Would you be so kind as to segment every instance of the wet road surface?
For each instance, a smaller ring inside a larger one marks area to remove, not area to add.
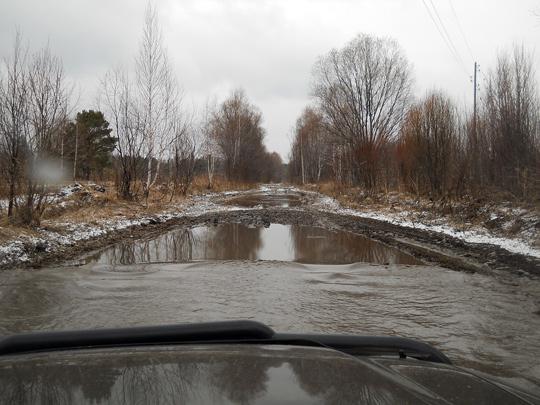
[[[84,266],[6,271],[0,274],[0,334],[38,330],[78,329],[239,319],[251,319],[264,322],[278,331],[294,332],[349,333],[372,335],[394,335],[422,339],[435,345],[459,365],[482,371],[539,392],[540,368],[537,357],[540,352],[540,281],[524,277],[504,279],[422,265],[412,257],[358,235],[309,227],[271,224],[268,228],[251,228],[237,223],[214,226],[178,229],[148,240],[120,244],[86,257]]]
[[[309,226],[272,224],[267,227],[255,227],[234,223],[227,223],[218,225],[176,229],[153,238],[137,241],[127,241],[108,248],[87,257],[86,263],[95,262],[102,264],[122,265],[150,262],[186,262],[197,260],[275,260],[317,264],[346,264],[360,262],[387,264],[422,264],[417,259],[399,250],[365,237],[348,232],[327,230],[322,228]]]

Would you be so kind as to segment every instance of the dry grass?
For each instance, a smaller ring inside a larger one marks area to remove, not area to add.
[[[203,194],[209,192],[221,192],[233,190],[247,190],[252,188],[257,185],[254,183],[248,183],[229,181],[221,176],[214,176],[212,188],[208,188],[208,180],[206,176],[196,176],[189,190],[189,194],[196,195]]]
[[[30,237],[39,235],[35,229],[27,227],[17,226],[9,224],[4,219],[0,223],[0,244],[5,243],[16,238],[21,236],[25,236]]]
[[[62,223],[87,223],[94,224],[107,219],[121,218],[132,219],[146,215],[151,215],[172,208],[176,208],[184,202],[191,195],[198,195],[210,192],[222,192],[230,190],[246,190],[256,186],[253,184],[230,182],[219,176],[215,177],[212,189],[208,188],[207,176],[198,176],[194,180],[186,196],[171,194],[172,187],[165,184],[155,187],[151,192],[147,201],[142,198],[131,200],[124,200],[118,197],[114,182],[99,183],[105,187],[105,192],[96,191],[91,185],[82,183],[83,190],[65,198],[62,205],[57,204],[49,206],[42,217],[41,227],[45,229],[60,229]],[[24,234],[22,228],[11,226],[4,217],[0,223],[0,238],[9,239],[13,236]],[[27,232],[35,232],[28,228]]]
[[[316,191],[336,199],[342,206],[360,211],[365,210],[392,213],[407,213],[409,219],[419,222],[432,223],[437,223],[443,220],[452,225],[457,229],[467,230],[474,226],[480,226],[490,230],[494,234],[506,237],[518,236],[532,241],[535,245],[540,246],[540,206],[534,202],[523,202],[508,198],[507,194],[492,192],[482,198],[470,196],[464,196],[458,199],[433,199],[426,196],[419,196],[408,192],[394,191],[375,193],[367,193],[362,188],[337,186],[331,182],[314,185],[307,185],[302,187],[308,190]]]

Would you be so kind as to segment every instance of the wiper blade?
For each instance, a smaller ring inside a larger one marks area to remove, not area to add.
[[[278,344],[326,347],[355,356],[394,354],[404,357],[408,356],[432,362],[451,364],[450,360],[438,350],[426,343],[414,340],[397,337],[386,337],[342,335],[276,333],[269,327],[256,321],[227,321],[203,323],[90,330],[74,331],[40,332],[14,335],[0,338],[0,356],[4,355],[44,351],[63,350],[83,348],[174,344],[232,343],[259,344]]]

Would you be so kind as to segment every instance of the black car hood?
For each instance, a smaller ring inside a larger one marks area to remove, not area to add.
[[[357,358],[331,349],[312,347],[252,344],[153,346],[60,351],[10,355],[0,357],[0,402],[12,404],[116,403],[125,404],[206,404],[211,403],[268,404],[275,403],[298,404],[310,403],[333,404],[398,404],[445,403],[512,404],[535,403],[535,399],[490,382],[451,365],[425,362],[408,358],[403,360],[367,357]]]

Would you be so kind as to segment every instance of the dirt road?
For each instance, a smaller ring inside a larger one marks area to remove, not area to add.
[[[460,238],[427,229],[409,227],[381,220],[363,217],[329,209],[324,204],[325,198],[319,194],[302,191],[294,188],[277,185],[261,187],[261,189],[241,192],[232,192],[194,197],[187,206],[171,214],[152,216],[136,221],[133,225],[117,229],[113,227],[99,233],[98,237],[81,238],[71,243],[65,244],[50,242],[52,246],[47,246],[47,241],[41,244],[28,245],[26,249],[29,259],[18,266],[32,267],[57,264],[67,260],[76,259],[82,255],[122,241],[151,237],[177,227],[192,227],[207,224],[236,223],[252,226],[267,226],[271,224],[298,225],[307,225],[332,230],[348,231],[394,247],[428,264],[434,264],[461,271],[503,275],[509,273],[515,276],[540,277],[540,258],[511,252],[497,245],[474,243],[469,243]],[[12,263],[3,267],[13,267]]]

